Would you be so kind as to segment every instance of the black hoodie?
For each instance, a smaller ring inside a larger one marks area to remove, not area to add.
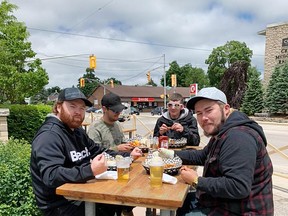
[[[220,131],[216,136],[211,138],[209,142],[203,150],[195,151],[183,151],[175,152],[179,157],[190,164],[200,165],[204,166],[203,177],[198,178],[197,192],[199,196],[199,202],[201,206],[210,208],[211,211],[209,215],[273,215],[272,175],[273,171],[272,163],[266,149],[267,143],[262,127],[258,125],[255,121],[251,120],[244,114],[235,110],[228,118],[220,129]]]
[[[89,138],[81,127],[74,130],[73,131],[65,125],[54,115],[49,115],[36,134],[32,142],[32,147],[30,168],[31,172],[33,189],[36,196],[36,200],[37,204],[40,209],[48,209],[60,206],[69,202],[62,196],[55,195],[55,189],[62,184],[69,182],[85,182],[96,177],[92,174],[90,160],[104,151],[111,155],[120,154],[113,151],[102,148],[100,145],[95,143]],[[126,153],[124,155],[130,155]]]
[[[166,124],[169,128],[170,127],[175,123],[180,123],[183,127],[184,128],[182,132],[178,132],[174,130],[169,130],[164,134],[162,135],[167,136],[172,139],[179,139],[183,138],[183,137],[187,139],[187,145],[192,146],[198,146],[200,142],[200,137],[198,131],[198,127],[196,119],[194,118],[192,112],[185,108],[181,110],[180,115],[177,119],[172,119],[169,114],[169,111],[163,113],[161,117],[157,120],[154,130],[154,132],[153,136],[159,137],[160,136],[160,132],[159,131],[162,124]]]

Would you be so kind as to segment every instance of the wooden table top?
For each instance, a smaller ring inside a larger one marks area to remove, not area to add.
[[[142,165],[142,161],[146,158],[142,157],[133,162],[131,165],[130,178],[127,182],[122,182],[115,180],[104,180],[94,179],[86,183],[67,183],[61,186],[56,189],[56,194],[62,195],[68,199],[76,200],[80,200],[99,203],[103,203],[123,205],[134,206],[140,206],[150,208],[176,210],[177,208],[182,206],[190,187],[183,181],[179,175],[177,175],[178,181],[175,185],[163,183],[162,188],[154,188],[149,185],[150,181],[149,177]]]

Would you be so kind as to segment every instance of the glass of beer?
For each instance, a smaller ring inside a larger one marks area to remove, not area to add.
[[[122,158],[116,161],[117,170],[118,180],[120,181],[124,181],[122,180],[126,181],[129,180],[129,175],[131,159],[130,157],[125,157],[123,158]]]
[[[153,187],[161,187],[162,185],[162,180],[164,168],[164,164],[161,158],[157,160],[152,160],[150,163],[150,185]]]

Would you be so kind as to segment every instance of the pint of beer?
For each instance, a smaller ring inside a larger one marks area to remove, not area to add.
[[[161,187],[162,185],[162,180],[164,168],[164,164],[161,158],[160,159],[152,160],[150,163],[150,185],[153,187]],[[155,159],[154,157],[153,159]]]
[[[117,167],[117,172],[119,182],[120,181],[124,181],[122,180],[126,181],[129,180],[130,163],[131,161],[130,157],[125,157],[127,158],[123,158],[119,160],[118,159],[116,163]]]

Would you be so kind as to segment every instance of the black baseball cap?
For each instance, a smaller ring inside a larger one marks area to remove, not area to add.
[[[109,94],[104,95],[101,101],[102,106],[104,106],[109,109],[113,111],[114,112],[118,113],[122,111],[122,110],[128,108],[122,104],[121,101],[120,97],[117,95],[113,93],[109,93]]]
[[[86,106],[93,106],[93,105],[85,96],[78,88],[65,88],[59,93],[58,97],[58,101],[69,101],[78,99],[82,99],[85,103]]]

